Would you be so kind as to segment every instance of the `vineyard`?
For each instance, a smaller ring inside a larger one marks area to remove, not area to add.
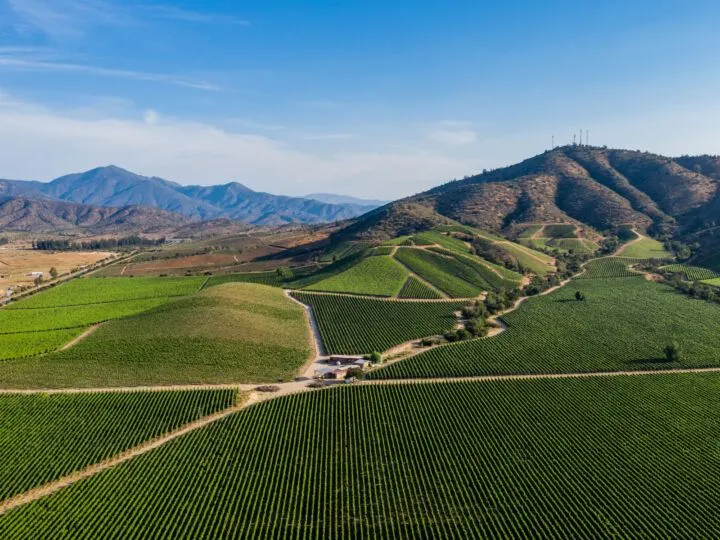
[[[577,226],[570,224],[548,224],[543,227],[542,236],[549,238],[568,239],[576,238],[577,230]]]
[[[100,322],[135,315],[159,306],[167,302],[168,298],[152,298],[148,299],[134,300],[96,304],[86,304],[68,307],[27,309],[0,309],[0,333],[4,334],[19,333],[29,333],[50,330],[84,327]],[[32,339],[31,335],[26,338]]]
[[[325,348],[329,354],[366,354],[375,351],[384,351],[407,341],[442,333],[453,328],[456,323],[454,312],[464,306],[464,302],[404,302],[333,295],[317,294],[297,292],[292,295],[300,301],[312,307]]]
[[[508,253],[516,259],[522,267],[529,271],[533,272],[540,276],[543,276],[555,270],[554,261],[552,257],[518,244],[506,241],[496,242],[494,245]]]
[[[0,334],[0,360],[6,360],[16,358],[23,358],[42,354],[53,351],[61,347],[75,338],[83,332],[83,328],[37,332],[30,334],[24,332],[12,334]]]
[[[285,296],[281,289],[246,283],[231,283],[203,290],[196,295],[175,300],[148,312],[105,323],[94,333],[70,349],[53,353],[48,356],[0,362],[0,387],[21,388],[54,387],[131,386],[153,384],[186,384],[244,382],[275,382],[279,380],[289,380],[310,355],[310,338],[303,308]]]
[[[470,268],[453,258],[447,257],[425,250],[406,248],[400,248],[395,255],[395,258],[425,280],[448,295],[454,298],[466,298],[477,297],[483,290],[487,290],[491,287],[482,277]]]
[[[61,533],[81,537],[166,538],[630,538],[715,538],[720,536],[720,514],[716,511],[720,488],[720,464],[717,453],[720,378],[716,374],[545,380],[348,387],[281,398],[254,406],[43,499],[0,516],[0,537],[53,537]]]
[[[619,256],[638,259],[672,259],[672,254],[665,249],[662,243],[652,238],[643,236],[640,240],[629,243],[622,249]]]
[[[337,274],[317,283],[311,285],[305,290],[347,293],[388,297],[398,295],[409,275],[408,271],[400,264],[392,258],[387,256],[372,256],[364,259],[344,272]]]
[[[241,273],[213,276],[208,279],[204,287],[205,288],[211,287],[228,283],[252,283],[270,286],[283,287],[283,278],[276,272],[248,272],[246,273]]]
[[[103,460],[154,437],[162,435],[187,423],[233,405],[235,401],[235,390],[194,390],[145,392],[43,395],[26,395],[10,394],[0,396],[0,407],[2,411],[2,429],[0,433],[0,444],[3,458],[0,462],[0,501]]]
[[[684,279],[691,281],[696,281],[711,280],[720,277],[720,274],[712,270],[705,268],[682,264],[672,264],[660,268],[660,270],[667,272],[676,273],[683,275]]]
[[[720,318],[720,306],[678,294],[668,287],[637,278],[583,280],[564,287],[548,295],[531,299],[503,318],[508,329],[495,337],[441,346],[368,374],[369,378],[381,379],[539,373],[584,372],[626,370],[653,370],[686,367],[720,366],[717,350],[720,346],[720,335],[717,331],[717,322]],[[663,349],[673,340],[678,342],[684,353],[680,362],[665,361]],[[582,302],[575,299],[575,291],[581,291],[586,298]]]
[[[400,298],[434,299],[439,299],[444,297],[437,291],[420,280],[413,276],[409,276],[398,296]]]
[[[24,309],[72,306],[141,299],[180,296],[186,296],[197,292],[205,282],[207,278],[201,277],[182,277],[176,278],[166,277],[164,278],[82,278],[73,280],[23,300],[11,304],[5,309]]]
[[[617,278],[632,277],[636,277],[640,274],[630,269],[630,266],[641,261],[627,258],[609,257],[603,257],[603,258],[592,260],[586,263],[584,272],[574,279]]]

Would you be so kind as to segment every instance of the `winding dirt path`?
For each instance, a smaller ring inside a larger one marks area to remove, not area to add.
[[[636,236],[636,238],[627,243],[623,244],[614,252],[612,256],[617,257],[623,257],[622,253],[628,248],[632,245],[641,241],[646,238],[646,237],[634,229],[631,229]]]

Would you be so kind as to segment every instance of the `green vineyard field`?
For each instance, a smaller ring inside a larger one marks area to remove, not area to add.
[[[616,278],[632,277],[636,277],[640,274],[630,269],[630,265],[640,262],[640,260],[626,258],[610,257],[601,258],[589,261],[585,266],[585,272],[576,277],[576,279]]]
[[[97,331],[70,349],[41,357],[0,362],[0,387],[21,388],[50,387],[132,386],[154,384],[182,384],[260,382],[273,382],[290,379],[310,355],[310,338],[303,307],[286,297],[281,289],[248,283],[230,283],[206,289],[193,296],[174,300],[163,306],[135,316],[111,321],[102,325]]]
[[[448,295],[454,298],[469,298],[478,296],[482,291],[490,289],[490,285],[475,271],[453,258],[447,257],[421,249],[399,248],[394,257],[415,273]]]
[[[388,297],[397,295],[402,288],[409,274],[406,268],[389,256],[372,256],[364,259],[350,269],[307,287],[306,290],[346,293]]]
[[[674,264],[661,267],[660,270],[667,272],[678,273],[683,275],[686,280],[693,281],[711,280],[720,277],[720,274],[712,270],[705,268],[690,265],[680,264]]]
[[[190,422],[233,405],[235,401],[235,390],[194,390],[190,391],[173,391],[32,395],[9,394],[0,396],[0,407],[2,414],[0,476],[0,501],[118,454],[149,439],[159,436]]]
[[[25,309],[69,306],[151,298],[179,296],[185,296],[197,292],[208,278],[203,277],[174,277],[154,278],[139,277],[135,278],[84,278],[76,279],[20,301],[11,304],[5,309]]]
[[[717,322],[720,318],[720,306],[676,293],[671,288],[638,278],[582,280],[566,286],[548,295],[529,299],[516,310],[503,317],[508,329],[495,337],[441,346],[368,374],[369,378],[381,379],[512,374],[641,370],[720,366],[720,335],[717,331]],[[683,352],[681,362],[665,362],[663,350],[673,339],[679,343]],[[580,291],[586,296],[584,301],[575,300],[575,291]]]
[[[415,299],[439,299],[444,297],[441,294],[420,280],[413,276],[409,276],[398,296],[399,298],[408,299],[406,298]]]
[[[91,537],[156,538],[359,538],[717,538],[720,534],[720,513],[716,512],[720,489],[720,460],[717,453],[717,435],[720,430],[720,377],[716,374],[545,380],[348,387],[280,398],[250,408],[169,443],[153,451],[0,517],[1,538]]]
[[[296,292],[292,295],[302,302],[312,307],[325,348],[329,354],[366,354],[375,351],[383,351],[410,340],[442,333],[453,328],[456,322],[454,312],[466,304],[462,302],[404,302],[333,295]]]

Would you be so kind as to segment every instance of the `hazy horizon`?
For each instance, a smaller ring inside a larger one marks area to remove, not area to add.
[[[45,180],[111,163],[142,175],[162,177],[183,184],[219,184],[237,180],[254,190],[298,196],[314,193],[334,193],[372,199],[392,199],[416,193],[451,179],[518,162],[550,147],[552,135],[558,145],[572,141],[573,133],[589,129],[591,144],[650,151],[671,156],[718,152],[720,111],[716,97],[720,84],[714,60],[720,39],[714,28],[720,6],[710,2],[605,2],[601,7],[557,2],[490,5],[457,1],[451,8],[430,2],[347,2],[332,7],[322,2],[235,3],[228,0],[147,2],[111,0],[0,0],[0,178]]]

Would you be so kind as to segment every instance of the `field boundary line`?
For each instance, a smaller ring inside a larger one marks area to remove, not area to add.
[[[90,327],[78,336],[60,348],[59,350],[63,351],[71,348],[91,335],[100,327],[102,323],[96,323]]]
[[[0,515],[20,506],[27,504],[54,493],[83,479],[88,478],[146,453],[190,432],[203,427],[228,416],[254,403],[257,399],[254,394],[246,397],[242,396],[240,402],[230,407],[193,421],[163,435],[156,437],[124,451],[108,459],[101,461],[58,479],[14,496],[0,503]]]
[[[306,304],[295,298],[291,294],[293,291],[285,289],[283,291],[288,299],[303,307],[305,318],[309,328],[310,341],[312,342],[313,356],[300,368],[302,375],[307,376],[307,374],[318,360],[327,356],[324,344],[311,306]]]
[[[658,375],[679,374],[712,373],[720,373],[720,367],[700,367],[696,368],[659,369],[641,370],[611,371],[576,372],[570,373],[551,373],[488,375],[461,377],[408,378],[404,379],[364,380],[356,384],[363,386],[400,384],[426,384],[444,382],[483,382],[542,379],[563,379],[609,377]]]

